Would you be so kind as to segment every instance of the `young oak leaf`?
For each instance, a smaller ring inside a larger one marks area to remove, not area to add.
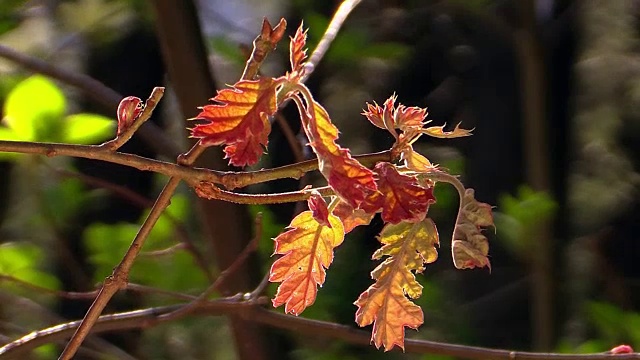
[[[455,138],[462,137],[471,136],[473,129],[464,129],[460,128],[461,123],[458,123],[454,129],[454,130],[448,132],[444,131],[445,125],[439,126],[435,126],[420,130],[421,132],[433,137],[440,138]]]
[[[375,213],[368,213],[361,209],[355,209],[350,205],[342,200],[336,205],[333,211],[333,215],[337,216],[342,222],[344,227],[345,234],[350,232],[356,227],[362,225],[368,225],[374,217]]]
[[[384,256],[388,256],[370,275],[377,281],[359,296],[358,300],[354,304],[359,307],[356,313],[356,323],[361,327],[373,323],[372,341],[378,349],[383,345],[386,351],[390,350],[396,345],[404,349],[404,327],[416,329],[423,323],[423,313],[420,307],[409,300],[421,297],[422,287],[416,280],[413,272],[419,273],[423,271],[425,264],[434,262],[437,258],[438,254],[435,246],[439,245],[438,233],[434,224],[429,218],[417,223],[402,222],[398,224],[389,224],[384,227],[378,240],[385,245],[374,253],[373,259],[379,259]]]
[[[460,209],[456,223],[452,243],[452,255],[455,267],[459,269],[471,269],[477,267],[491,267],[488,257],[487,258],[489,249],[488,240],[480,231],[485,227],[494,226],[493,217],[490,205],[478,202],[475,198],[473,189],[467,189],[464,196],[461,200]]]
[[[394,165],[386,162],[380,162],[375,166],[374,170],[378,175],[377,183],[378,191],[371,193],[360,206],[364,210],[368,213],[374,213],[382,208],[382,219],[386,222],[395,224],[404,221],[414,222],[423,220],[426,214],[429,204],[435,202],[432,187],[420,187],[415,176],[404,175],[399,173]]]
[[[425,119],[427,115],[427,108],[407,107],[401,104],[396,107],[395,102],[398,97],[394,94],[386,100],[382,108],[376,102],[372,105],[367,102],[367,109],[362,114],[374,125],[380,128],[388,130],[396,138],[398,138],[395,128],[405,131],[411,128],[421,128],[426,124]]]
[[[237,166],[253,165],[257,162],[268,142],[268,138],[271,128],[268,117],[276,112],[277,108],[276,99],[276,91],[277,83],[273,78],[263,77],[258,80],[240,80],[232,88],[220,90],[212,100],[219,104],[201,106],[201,111],[195,119],[207,121],[195,126],[191,131],[191,137],[200,139],[201,144],[206,146],[217,145],[226,145],[225,150],[226,158],[230,158],[230,164]]]
[[[274,307],[285,304],[285,312],[298,315],[315,301],[317,290],[317,286],[321,286],[325,282],[326,273],[325,269],[329,267],[333,259],[333,249],[341,244],[344,238],[344,231],[340,221],[335,215],[328,215],[328,221],[331,227],[322,225],[315,219],[310,211],[305,211],[296,216],[292,221],[288,230],[275,238],[275,254],[285,255],[273,263],[270,272],[269,281],[281,283],[272,302]]]
[[[302,65],[307,56],[306,42],[307,36],[307,30],[303,30],[303,24],[301,23],[295,34],[291,39],[290,44],[290,61],[292,72],[302,74],[303,67]]]
[[[309,114],[301,105],[301,101],[297,100],[296,103],[299,107],[300,114],[308,114],[308,123],[303,127],[312,147],[318,158],[320,171],[337,194],[354,208],[358,208],[368,194],[377,190],[372,171],[362,165],[355,159],[351,157],[349,150],[341,147],[335,142],[338,138],[338,129],[332,123],[326,110],[318,103],[314,101],[311,105],[313,114]]]

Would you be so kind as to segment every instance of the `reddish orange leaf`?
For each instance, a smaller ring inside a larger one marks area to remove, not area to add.
[[[290,46],[290,61],[292,72],[301,73],[303,69],[302,65],[307,56],[306,42],[307,36],[307,30],[303,30],[303,24],[301,23],[295,34],[291,39]]]
[[[377,189],[373,176],[373,172],[351,157],[349,150],[341,147],[335,142],[338,138],[338,129],[332,123],[326,110],[318,103],[314,101],[309,112],[302,108],[302,103],[298,98],[295,103],[299,106],[299,113],[310,115],[307,124],[303,127],[312,147],[318,158],[320,171],[337,194],[354,208],[358,208],[361,203],[369,193]]]
[[[458,269],[466,269],[478,267],[491,267],[488,257],[487,258],[489,249],[488,240],[481,232],[483,227],[494,226],[492,213],[490,205],[478,202],[475,198],[473,189],[467,189],[461,202],[460,211],[456,223],[452,243],[452,253],[454,264]]]
[[[426,108],[414,107],[407,107],[401,104],[400,103],[396,109],[394,119],[395,117],[396,126],[404,131],[405,129],[412,128],[420,128],[424,126],[424,125],[430,121],[424,121],[428,113]]]
[[[320,194],[316,191],[315,191],[308,200],[308,205],[314,219],[321,225],[331,227],[331,225],[328,220],[329,212],[328,208],[326,203]]]
[[[367,109],[362,113],[370,122],[376,126],[389,131],[394,137],[398,138],[395,128],[404,131],[410,128],[422,128],[426,122],[424,121],[427,114],[426,108],[412,107],[407,107],[401,104],[395,107],[396,96],[395,94],[386,100],[382,108],[376,103],[373,105],[367,103]]]
[[[344,228],[345,233],[349,233],[356,227],[362,225],[366,225],[370,223],[375,213],[368,213],[361,209],[355,209],[347,203],[341,200],[338,204],[334,209],[332,213],[336,216],[342,221]]]
[[[195,118],[206,122],[195,126],[191,131],[191,137],[200,138],[201,143],[206,146],[226,144],[225,153],[230,160],[230,164],[237,166],[251,165],[257,162],[268,142],[268,138],[271,128],[268,116],[272,115],[277,111],[276,96],[277,83],[273,78],[264,77],[257,80],[243,80],[236,83],[232,88],[221,90],[212,100],[219,104],[203,105],[201,113]]]
[[[438,255],[435,246],[439,244],[438,234],[434,224],[430,219],[415,223],[403,222],[396,224],[389,224],[384,227],[378,240],[385,245],[374,253],[373,259],[379,259],[384,256],[388,256],[371,274],[376,281],[373,285],[363,292],[355,303],[358,307],[356,314],[356,321],[360,327],[373,323],[372,341],[378,348],[384,346],[386,351],[390,350],[396,345],[404,349],[404,327],[416,329],[423,323],[423,313],[420,307],[408,300],[420,297],[422,293],[422,287],[416,280],[413,271],[418,273],[423,271],[425,264],[434,262]]]
[[[422,130],[422,132],[430,136],[438,138],[453,138],[471,136],[473,129],[464,129],[460,128],[461,122],[453,130],[448,132],[444,130],[445,125],[439,126],[430,127]]]
[[[368,213],[374,213],[382,208],[382,218],[385,222],[394,223],[398,223],[405,220],[413,222],[423,220],[426,214],[429,204],[435,202],[432,187],[425,188],[420,186],[415,176],[411,176],[400,174],[392,164],[385,162],[380,162],[375,166],[374,170],[378,175],[377,185],[378,187],[378,192],[372,192],[361,205],[361,208]]]
[[[275,253],[285,255],[273,263],[270,272],[269,282],[281,282],[274,299],[272,301],[275,307],[285,304],[285,312],[298,315],[315,301],[318,286],[324,283],[326,275],[325,269],[329,267],[333,259],[333,249],[341,244],[344,238],[344,231],[340,221],[335,215],[328,215],[328,221],[331,227],[321,225],[313,216],[310,211],[305,211],[296,216],[292,221],[288,230],[275,238]]]

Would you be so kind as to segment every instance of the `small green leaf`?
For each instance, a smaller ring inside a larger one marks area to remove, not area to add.
[[[54,141],[59,139],[61,121],[65,111],[66,103],[63,93],[53,82],[42,76],[35,75],[19,83],[9,94],[5,102],[4,111],[5,116],[4,121],[8,127],[12,129],[19,139],[27,141]]]
[[[81,113],[72,115],[66,117],[64,128],[63,141],[67,143],[82,144],[93,144],[107,139],[114,135],[116,121],[98,114]]]

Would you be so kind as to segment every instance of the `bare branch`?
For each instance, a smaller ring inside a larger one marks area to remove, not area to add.
[[[340,5],[333,17],[326,30],[325,33],[310,57],[309,60],[305,65],[305,73],[300,81],[305,82],[315,69],[328,50],[347,17],[352,11],[362,0],[344,0]]]
[[[264,309],[258,305],[266,303],[268,299],[262,297],[252,301],[243,301],[235,297],[229,297],[203,303],[189,315],[205,315],[214,316],[236,314],[247,320],[298,333],[341,340],[351,344],[370,346],[370,333],[345,325],[282,314]],[[405,339],[405,351],[412,353],[443,355],[467,359],[488,360],[601,360],[614,359],[619,360],[640,359],[640,353],[614,355],[609,353],[579,354],[538,353],[494,349],[415,339]],[[150,308],[101,316],[91,330],[92,333],[148,328],[162,323],[161,317],[186,305],[187,304]],[[32,332],[0,348],[0,357],[18,356],[44,344],[61,340],[69,336],[79,325],[79,320]],[[397,347],[394,351],[400,351]]]
[[[68,84],[79,88],[96,103],[100,104],[106,109],[115,113],[119,103],[123,96],[100,82],[84,74],[67,71],[37,58],[20,53],[10,48],[0,44],[0,57],[4,58],[19,64],[24,67],[39,74],[43,74]],[[152,123],[148,123],[141,127],[139,134],[146,144],[151,147],[158,153],[168,156],[172,158],[181,152],[175,143],[168,138],[162,130]]]

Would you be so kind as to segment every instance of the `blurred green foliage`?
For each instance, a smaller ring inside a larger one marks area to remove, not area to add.
[[[528,260],[535,248],[539,224],[543,221],[550,219],[555,215],[557,208],[557,204],[550,195],[544,192],[537,192],[526,186],[520,187],[516,196],[505,194],[499,197],[498,207],[499,211],[494,212],[494,218],[496,226],[498,230],[498,238],[505,246],[509,250],[520,259],[524,260]]]
[[[34,244],[27,242],[10,242],[0,245],[0,274],[18,279],[25,282],[48,289],[55,290],[60,289],[60,283],[58,279],[41,268],[45,256],[42,248]],[[2,288],[23,295],[30,292],[24,287],[8,281]]]
[[[35,75],[20,82],[8,93],[4,106],[4,115],[3,122],[6,127],[0,127],[0,139],[4,140],[90,144],[107,139],[114,134],[115,122],[109,118],[96,114],[82,113],[64,116],[67,110],[67,101],[61,89],[50,80],[43,76]],[[16,158],[17,154],[5,153],[0,153],[0,159]]]
[[[148,238],[142,254],[138,258],[130,273],[130,281],[175,291],[187,291],[201,289],[207,286],[207,279],[202,269],[195,264],[192,255],[181,247],[175,247],[180,241],[177,227],[188,219],[189,201],[184,195],[177,195],[172,198],[171,204],[156,223]],[[140,224],[126,223],[111,224],[95,223],[86,228],[83,238],[87,248],[89,261],[95,267],[94,278],[96,282],[100,282],[107,276],[111,274],[114,265],[119,263],[139,229]],[[148,210],[141,216],[140,225],[148,214]]]

